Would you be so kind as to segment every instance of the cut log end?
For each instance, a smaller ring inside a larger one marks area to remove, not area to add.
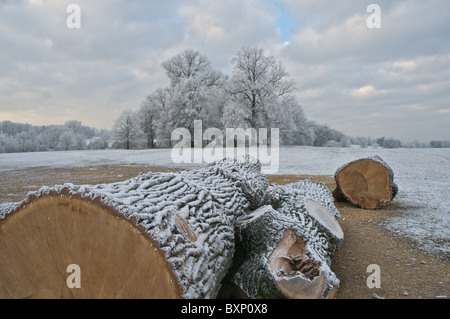
[[[325,289],[325,277],[320,273],[319,264],[314,262],[312,258],[308,257],[305,251],[304,243],[300,238],[296,236],[295,231],[288,229],[283,234],[282,239],[269,257],[269,267],[275,278],[276,285],[280,292],[288,298],[295,299],[316,299],[321,297]]]
[[[333,193],[336,200],[341,201],[345,198],[352,203],[366,209],[377,209],[382,207],[389,203],[395,196],[397,192],[397,187],[393,181],[393,173],[390,167],[379,157],[361,159],[351,162],[341,167],[336,171],[335,178],[337,186]]]
[[[29,297],[58,298],[173,298],[206,299],[215,298],[232,262],[235,243],[234,228],[239,218],[247,213],[255,204],[260,202],[267,186],[267,178],[260,172],[260,164],[245,160],[241,162],[219,163],[203,168],[175,173],[146,173],[125,181],[95,185],[74,185],[69,183],[50,187],[43,186],[38,192],[30,193],[22,202],[11,205],[1,205],[0,209],[7,208],[0,216],[0,297],[24,298]],[[81,288],[72,289],[66,285],[67,265],[78,264],[81,274]]]
[[[268,203],[242,218],[238,225],[238,230],[241,238],[239,249],[244,257],[239,263],[237,269],[232,278],[234,284],[238,287],[250,298],[275,298],[308,299],[333,298],[339,285],[339,281],[329,267],[332,257],[342,243],[344,236],[343,232],[333,213],[333,207],[331,193],[323,192],[304,192],[311,183],[304,183],[285,188],[273,187],[273,192],[279,192],[274,197],[277,209]],[[328,199],[328,194],[331,198],[331,203]]]
[[[339,224],[333,215],[324,207],[319,203],[311,199],[306,198],[306,204],[307,212],[328,230],[334,237],[340,241],[344,240],[344,234]]]
[[[66,197],[45,197],[37,199],[13,212],[0,222],[0,283],[0,298],[112,298],[180,298],[180,289],[163,254],[152,240],[129,221],[94,203],[84,200]],[[67,267],[74,264],[79,266],[78,274],[68,272]],[[67,282],[71,282],[79,286],[72,286]]]

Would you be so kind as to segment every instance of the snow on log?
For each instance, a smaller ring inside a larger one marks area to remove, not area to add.
[[[343,232],[337,221],[339,214],[333,203],[333,198],[330,192],[323,183],[306,180],[299,182],[282,186],[274,184],[270,186],[265,201],[266,205],[254,211],[241,220],[238,226],[240,241],[240,259],[232,276],[232,281],[235,289],[250,298],[333,298],[339,286],[339,281],[330,268],[332,258],[343,241]]]
[[[394,181],[394,173],[387,163],[378,156],[354,160],[338,168],[335,173],[336,188],[333,192],[334,198],[338,201],[348,201],[365,209],[378,209],[390,203],[394,198],[398,192],[398,188]]]
[[[14,205],[2,205],[3,211],[0,216],[0,298],[215,298],[218,292],[223,278],[231,265],[234,252],[236,223],[246,214],[257,207],[268,187],[267,178],[260,173],[260,164],[246,160],[215,163],[205,168],[177,173],[146,173],[122,182],[107,184],[77,186],[70,184],[43,187],[37,192],[29,193],[25,200]],[[79,265],[80,288],[69,288],[68,265]]]

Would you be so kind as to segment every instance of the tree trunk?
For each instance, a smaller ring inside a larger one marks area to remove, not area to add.
[[[283,186],[271,185],[264,201],[267,205],[263,206],[242,219],[238,225],[240,244],[237,255],[235,268],[230,276],[235,290],[250,298],[334,298],[340,282],[330,268],[331,259],[343,241],[343,233],[337,221],[339,214],[333,203],[333,199],[331,194],[324,184],[307,180]]]
[[[147,148],[152,149],[154,148],[153,135],[154,134],[147,134]]]
[[[222,281],[232,262],[235,241],[234,230],[236,223],[246,214],[257,207],[268,187],[267,178],[260,173],[260,163],[218,162],[202,169],[176,173],[149,173],[118,183],[76,186],[71,184],[43,187],[37,192],[29,194],[24,201],[13,206],[1,205],[9,210],[0,215],[0,298],[215,298]],[[69,288],[67,266],[77,264],[80,271],[80,288]]]
[[[394,174],[391,168],[378,156],[359,159],[346,164],[338,168],[335,174],[336,187],[333,193],[334,198],[339,201],[348,201],[365,209],[378,209],[390,203],[394,198],[398,192],[398,188],[394,181]]]

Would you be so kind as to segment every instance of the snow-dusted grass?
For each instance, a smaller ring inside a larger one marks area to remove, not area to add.
[[[450,149],[416,149],[344,148],[292,147],[281,147],[279,168],[277,174],[324,175],[333,176],[337,168],[346,163],[359,158],[378,155],[393,169],[395,175],[394,179],[399,188],[399,192],[394,201],[402,212],[402,216],[390,218],[386,223],[386,227],[394,232],[407,236],[417,241],[418,245],[426,249],[430,249],[450,256]],[[171,149],[157,149],[153,150],[106,150],[84,151],[26,153],[0,154],[0,172],[41,166],[60,167],[80,167],[111,164],[137,164],[155,166],[190,168],[197,166],[193,164],[175,164],[171,159]]]
[[[26,153],[20,153],[0,154],[0,172],[12,170],[43,166],[58,167],[80,167],[100,165],[131,164],[139,164],[157,166],[174,166],[170,154],[170,149],[154,149],[152,150],[97,150],[75,151],[42,152]],[[187,168],[191,165],[185,165]],[[176,165],[182,167],[183,165]]]

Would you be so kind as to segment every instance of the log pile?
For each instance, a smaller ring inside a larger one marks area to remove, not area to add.
[[[174,173],[147,173],[122,182],[94,185],[77,185],[67,184],[41,188],[38,192],[31,192],[22,203],[1,207],[0,226],[0,298],[216,298],[225,278],[229,278],[240,293],[249,298],[333,298],[340,283],[330,268],[332,258],[342,243],[343,233],[338,222],[339,216],[332,194],[324,184],[307,180],[282,186],[268,183],[259,163],[247,158],[243,160],[222,161],[200,169]],[[66,269],[69,264],[79,265],[81,272],[81,287],[77,289],[68,287]]]

